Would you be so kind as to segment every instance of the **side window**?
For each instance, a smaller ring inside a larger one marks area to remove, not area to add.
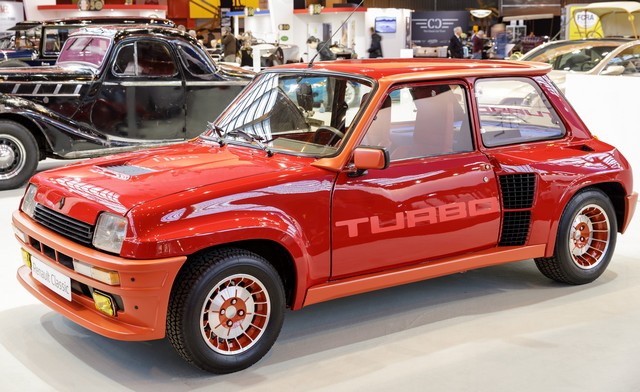
[[[442,155],[472,151],[473,145],[465,90],[461,85],[435,85],[399,88],[393,91],[387,96],[370,127],[362,140],[361,144],[387,147],[393,161],[405,159]]]
[[[622,72],[617,72],[614,74],[620,74],[636,76],[640,76],[640,45],[636,45],[636,46],[628,48],[623,51],[610,61],[609,66],[602,72],[607,74],[607,70],[612,66],[621,66],[625,68]]]
[[[534,81],[527,79],[484,79],[476,82],[476,94],[481,130],[482,141],[485,146],[490,147],[544,140],[558,139],[564,136],[566,132],[564,126],[544,95]]]
[[[215,79],[215,70],[208,64],[211,62],[203,58],[201,54],[192,47],[182,42],[177,42],[178,55],[185,69],[192,75],[198,78],[208,80]]]
[[[114,71],[115,75],[128,76],[163,77],[173,76],[177,73],[177,69],[170,51],[166,45],[157,41],[139,41],[134,43],[126,44],[119,50],[114,67]]]
[[[122,76],[136,76],[136,67],[135,44],[128,44],[122,46],[119,50],[115,61],[113,66],[113,70],[114,74]]]

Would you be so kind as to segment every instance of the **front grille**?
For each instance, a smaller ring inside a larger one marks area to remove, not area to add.
[[[518,211],[516,212],[505,212],[504,214],[502,232],[499,246],[521,246],[525,244],[528,238],[531,215],[531,211]]]
[[[532,207],[535,193],[536,176],[532,173],[527,173],[523,174],[517,174],[503,175],[499,176],[501,192],[504,206],[505,209],[526,209]]]
[[[93,226],[78,220],[69,217],[38,204],[35,209],[34,219],[39,223],[51,230],[63,236],[81,244],[88,246],[92,246],[92,242],[94,231],[94,227]]]

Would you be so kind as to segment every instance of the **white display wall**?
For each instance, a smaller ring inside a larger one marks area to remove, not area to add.
[[[640,155],[637,148],[640,144],[640,112],[638,108],[637,95],[640,90],[640,78],[629,76],[605,76],[570,73],[566,79],[566,97],[581,117],[593,135],[597,136],[601,140],[616,146],[625,156],[629,161],[634,172],[634,185],[637,190],[640,184]]]

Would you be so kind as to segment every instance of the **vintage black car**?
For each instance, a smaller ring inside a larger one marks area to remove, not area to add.
[[[5,47],[0,50],[0,67],[52,65],[56,62],[61,49],[68,36],[84,27],[100,25],[135,25],[146,24],[158,26],[176,27],[175,23],[167,19],[143,17],[94,17],[90,18],[69,18],[44,21],[23,21],[8,29],[8,32],[13,32],[13,36]]]
[[[99,156],[164,143],[176,142],[195,137],[203,131],[254,76],[253,72],[230,66],[216,65],[203,48],[194,38],[178,29],[143,25],[137,26],[116,26],[87,28],[71,35],[62,49],[56,66],[0,69],[0,172],[0,189],[8,189],[20,186],[34,173],[39,160],[47,158],[74,159]]]

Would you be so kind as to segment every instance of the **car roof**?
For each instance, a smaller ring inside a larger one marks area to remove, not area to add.
[[[537,56],[549,49],[555,49],[565,47],[587,47],[590,45],[601,46],[605,46],[609,45],[617,47],[638,41],[626,38],[602,38],[599,39],[564,40],[550,41],[534,48],[525,54],[519,59],[526,62],[529,58]]]
[[[29,20],[19,22],[14,26],[6,30],[9,31],[15,31],[28,30],[36,27],[43,26],[49,27],[54,26],[67,26],[103,25],[132,25],[143,24],[158,25],[170,27],[176,27],[175,23],[168,19],[152,17],[140,17],[136,16],[130,17],[89,17],[65,18],[40,21],[33,21]]]
[[[91,35],[100,35],[112,37],[120,35],[129,35],[137,33],[163,33],[173,35],[187,36],[190,35],[176,28],[158,25],[137,24],[135,25],[106,25],[86,26],[71,34],[72,35],[90,34]]]
[[[41,23],[46,26],[57,25],[133,25],[144,24],[159,25],[171,27],[177,27],[173,21],[167,19],[154,17],[143,17],[133,16],[131,17],[105,17],[65,18],[45,21]]]
[[[481,76],[539,76],[548,73],[551,68],[548,64],[529,62],[530,63],[501,60],[482,60],[448,59],[433,58],[433,59],[396,58],[392,59],[374,59],[340,60],[324,62],[315,62],[311,67],[306,63],[284,65],[271,68],[277,70],[287,69],[308,70],[318,70],[365,75],[377,79],[387,79],[394,81],[458,77]]]

